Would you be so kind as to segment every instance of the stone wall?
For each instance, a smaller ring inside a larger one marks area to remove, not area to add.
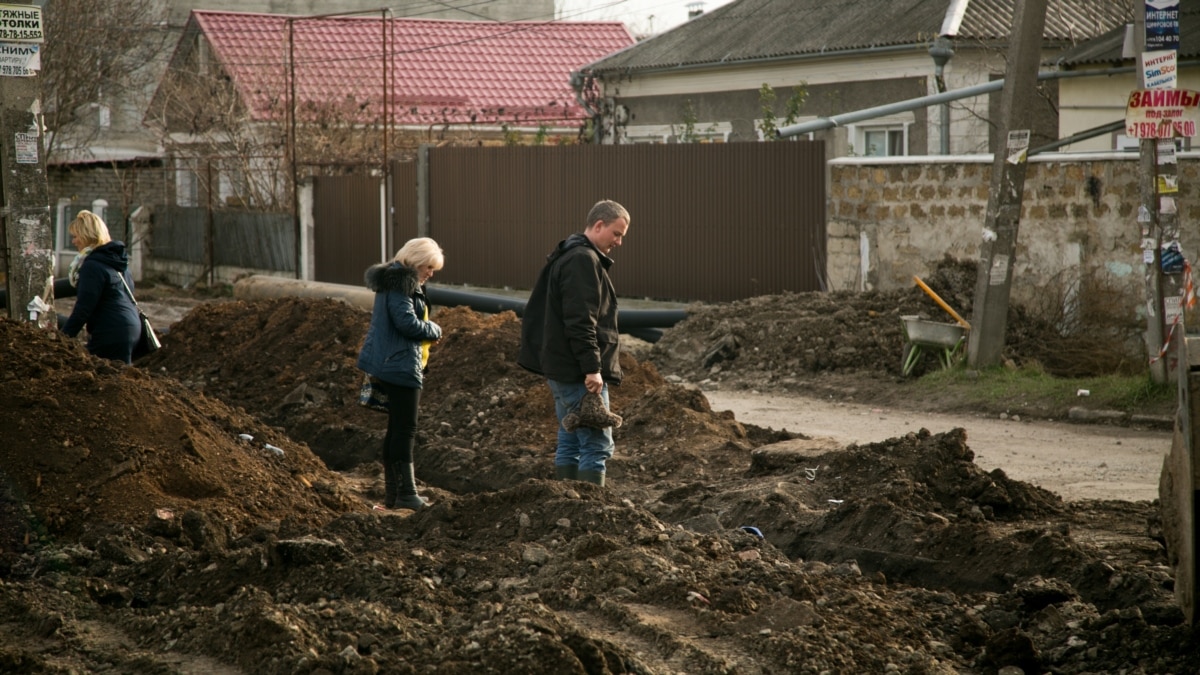
[[[831,160],[828,212],[828,274],[833,290],[893,289],[913,286],[912,275],[926,276],[945,255],[971,261],[979,258],[990,187],[991,156],[935,157],[852,158]],[[1102,268],[1136,289],[1145,288],[1140,225],[1137,221],[1140,171],[1137,153],[1070,155],[1049,153],[1029,160],[1014,262],[1013,299],[1027,298],[1061,275]],[[1181,246],[1190,261],[1200,249],[1200,234],[1194,224],[1200,213],[1200,163],[1196,154],[1180,154],[1179,163]]]

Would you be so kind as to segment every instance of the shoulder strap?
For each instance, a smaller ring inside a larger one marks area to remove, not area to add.
[[[118,272],[118,275],[130,298],[133,302],[136,308],[140,311],[140,306],[136,300],[126,280],[123,272]]]

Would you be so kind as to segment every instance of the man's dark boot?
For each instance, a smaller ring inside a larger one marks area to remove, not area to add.
[[[577,479],[581,481],[594,484],[604,488],[605,484],[605,473],[600,471],[579,470],[577,474]]]
[[[394,508],[399,488],[399,465],[394,463],[384,463],[384,470],[385,497],[384,504],[385,508],[390,509]]]
[[[428,501],[417,494],[413,463],[401,464],[397,463],[395,467],[398,477],[398,490],[394,508],[402,508],[414,510],[421,509],[428,505]]]
[[[573,464],[569,465],[555,465],[555,478],[558,480],[578,480],[578,465]]]

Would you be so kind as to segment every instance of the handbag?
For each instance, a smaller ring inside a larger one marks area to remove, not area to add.
[[[150,322],[146,315],[139,310],[139,317],[141,328],[141,334],[138,341],[135,346],[133,353],[135,357],[152,353],[156,351],[161,347],[161,343]]]
[[[372,410],[388,413],[388,397],[385,391],[379,385],[379,380],[367,374],[364,377],[360,387],[359,398],[359,404]]]
[[[161,348],[161,343],[148,318],[142,311],[123,275],[119,273],[118,274],[125,288],[138,313],[141,330],[139,338],[135,344],[131,356],[136,359],[154,352]]]

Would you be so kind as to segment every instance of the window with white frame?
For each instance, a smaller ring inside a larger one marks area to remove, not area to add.
[[[907,155],[907,136],[905,127],[863,127],[862,132],[862,155],[880,157]]]
[[[852,156],[866,156],[877,157],[904,156],[909,154],[909,128],[914,122],[912,114],[891,115],[873,119],[866,124],[846,124],[846,139],[849,144],[848,154]]]
[[[199,178],[196,172],[197,162],[196,158],[176,158],[175,163],[176,206],[193,207],[199,204]]]
[[[68,231],[70,223],[74,216],[70,208],[72,203],[71,198],[61,198],[57,201],[56,208],[56,220],[57,224],[56,233],[56,249],[61,250],[75,250],[71,237]]]

